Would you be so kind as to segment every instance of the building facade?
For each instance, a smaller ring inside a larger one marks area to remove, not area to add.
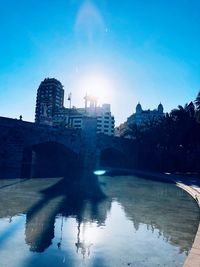
[[[60,81],[57,80],[53,78],[46,78],[41,83],[37,91],[36,105],[35,116],[35,122],[41,124],[53,125],[52,124],[52,119],[54,116],[59,110],[59,109],[63,108],[64,98],[64,91],[63,86]]]
[[[111,111],[110,104],[103,104],[100,108],[99,106],[94,108],[90,106],[91,107],[81,108],[70,108],[72,109],[66,108],[61,109],[56,113],[53,118],[53,125],[56,126],[62,126],[79,129],[82,129],[83,125],[83,120],[85,117],[89,117],[96,118],[97,124],[97,133],[103,133],[109,135],[114,135],[115,120],[113,114],[112,116]]]

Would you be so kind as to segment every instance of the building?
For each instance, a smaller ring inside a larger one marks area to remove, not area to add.
[[[54,116],[59,110],[63,108],[64,96],[64,91],[63,86],[60,81],[57,80],[53,78],[46,78],[41,83],[37,91],[36,107],[35,114],[35,122],[41,124],[53,125],[52,124],[52,120]]]
[[[40,124],[44,124],[54,126],[59,126],[80,129],[83,127],[83,118],[87,117],[91,117],[96,118],[97,133],[103,133],[109,135],[114,135],[114,128],[115,122],[114,117],[111,113],[111,109],[110,104],[103,104],[101,107],[97,105],[97,99],[94,97],[86,95],[84,98],[85,102],[85,108],[79,108],[71,107],[71,93],[68,98],[70,102],[70,108],[65,108],[63,104],[64,100],[64,92],[62,84],[57,80],[53,78],[46,78],[40,85],[37,92],[36,108],[35,117],[35,122]]]
[[[161,103],[159,104],[157,109],[152,110],[148,109],[149,110],[143,110],[141,105],[139,102],[136,107],[136,112],[131,115],[127,120],[127,125],[134,124],[138,125],[139,126],[143,126],[147,125],[152,122],[156,122],[161,120],[164,116],[164,109],[162,104]]]
[[[53,125],[56,126],[63,126],[72,128],[81,129],[83,125],[83,118],[87,117],[91,117],[96,118],[97,122],[97,133],[103,133],[109,135],[114,135],[114,131],[115,121],[114,117],[111,113],[111,109],[110,104],[104,104],[100,107],[101,106],[92,106],[94,105],[90,103],[89,108],[86,103],[85,108],[78,108],[72,107],[71,109],[67,108],[60,109],[59,112],[57,112],[53,118]]]
[[[111,111],[110,104],[104,104],[98,109],[97,110],[97,133],[104,133],[108,135],[114,135],[115,120],[113,114],[112,116]]]
[[[134,126],[136,125],[143,130],[147,129],[145,128],[147,127],[153,123],[157,123],[165,116],[164,111],[163,105],[161,103],[159,104],[157,109],[152,110],[148,109],[149,110],[143,110],[141,105],[139,102],[136,107],[136,112],[131,115],[132,116],[128,117],[127,121],[121,124],[117,127],[115,129],[115,136],[128,138],[130,139],[135,138],[133,135],[132,131]]]

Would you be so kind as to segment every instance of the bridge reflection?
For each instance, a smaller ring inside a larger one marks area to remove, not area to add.
[[[198,223],[199,214],[191,211],[189,221],[184,216],[184,211],[187,207],[186,202],[191,201],[193,206],[192,199],[185,197],[184,192],[176,189],[173,185],[156,182],[152,182],[149,185],[145,180],[122,175],[118,176],[104,176],[98,177],[89,172],[80,173],[77,169],[64,178],[16,180],[14,184],[12,180],[0,180],[0,195],[2,200],[2,204],[0,210],[0,218],[11,218],[16,215],[21,213],[26,214],[25,236],[25,240],[31,251],[38,252],[43,252],[51,245],[54,237],[55,225],[55,221],[58,215],[64,218],[76,218],[77,224],[77,239],[74,248],[86,258],[93,244],[92,240],[87,240],[85,227],[90,223],[95,222],[96,226],[105,225],[112,204],[113,198],[117,200],[123,208],[127,218],[133,222],[133,227],[137,232],[141,225],[145,225],[150,231],[159,230],[160,235],[168,242],[178,247],[180,251],[188,252],[192,243]],[[183,210],[174,216],[174,205],[178,205],[178,209]],[[62,237],[57,244],[59,249],[62,245]],[[184,235],[185,227],[191,234]]]

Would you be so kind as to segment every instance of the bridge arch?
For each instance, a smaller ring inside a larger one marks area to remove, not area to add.
[[[23,151],[23,155],[21,173],[21,177],[25,178],[42,177],[40,178],[47,177],[57,177],[66,176],[69,171],[74,167],[77,167],[78,163],[78,154],[68,147],[61,143],[54,141],[47,141],[40,143],[32,144],[24,147]]]

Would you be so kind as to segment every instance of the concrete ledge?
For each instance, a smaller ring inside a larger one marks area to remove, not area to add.
[[[200,223],[199,225],[194,242],[188,257],[187,258],[183,266],[184,267],[200,267]],[[180,182],[176,182],[177,186],[188,192],[197,202],[200,208],[200,187],[190,185],[186,185]]]

